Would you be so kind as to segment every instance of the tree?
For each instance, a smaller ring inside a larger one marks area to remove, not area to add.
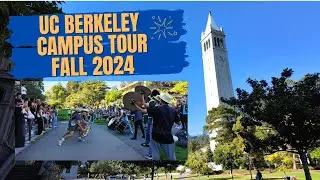
[[[205,131],[212,132],[216,132],[216,137],[213,137],[214,140],[219,143],[228,142],[232,141],[236,136],[236,135],[232,129],[235,122],[233,120],[237,115],[235,110],[231,108],[224,105],[221,105],[209,111],[208,115],[206,118],[207,125],[204,128]]]
[[[57,85],[55,85],[48,90],[47,90],[46,95],[47,101],[48,99],[48,104],[54,106],[59,106],[59,107],[63,106],[67,97],[67,91],[60,83]]]
[[[66,85],[66,89],[68,94],[76,93],[82,90],[80,88],[80,83],[78,82],[72,81],[68,81]]]
[[[146,86],[152,90],[155,89],[157,89],[164,92],[165,91],[169,91],[172,87],[173,89],[174,85],[178,82],[166,81],[150,81],[152,82],[148,82],[147,81]]]
[[[320,131],[319,132],[320,124],[320,89],[319,82],[320,80],[319,73],[307,74],[303,79],[292,84],[287,84],[288,80],[294,72],[290,69],[284,69],[279,78],[273,77],[270,85],[264,80],[259,81],[250,79],[246,80],[253,90],[250,93],[245,90],[237,88],[237,98],[232,98],[228,100],[222,98],[222,101],[232,106],[244,115],[241,119],[241,123],[245,130],[258,127],[267,126],[271,127],[264,130],[267,134],[271,131],[275,132],[263,139],[252,139],[259,143],[259,147],[265,151],[272,153],[279,151],[286,151],[299,154],[303,165],[306,180],[311,180],[306,153],[315,147],[319,147]],[[244,137],[243,138],[251,142],[250,138]]]
[[[80,92],[78,93],[71,94],[66,98],[65,105],[65,106],[71,108],[76,106],[80,107],[88,105],[87,101],[85,100],[87,100],[84,94]]]
[[[230,169],[230,173],[233,180],[233,169],[237,167],[239,167],[239,165],[243,163],[244,159],[244,146],[242,141],[243,141],[240,137],[236,137],[232,142],[228,143],[218,144],[214,152],[214,159],[217,164],[222,164],[225,169]]]
[[[122,98],[122,92],[115,90],[112,90],[108,91],[105,95],[105,100],[108,106],[110,103],[111,103],[116,101]]]
[[[43,96],[44,89],[44,85],[42,80],[40,81],[22,81],[21,84],[25,84],[25,86],[27,90],[27,94],[28,98],[32,98],[39,99],[43,101],[45,98],[44,94]],[[20,92],[20,87],[15,87],[17,88],[16,91],[19,92]]]
[[[318,147],[319,148],[315,148],[312,152],[311,150],[310,156],[313,162],[314,166],[314,168],[319,169],[320,165],[320,148]]]
[[[210,147],[211,146],[208,146],[206,152],[205,153],[205,157],[207,162],[214,162],[213,157],[213,153]]]
[[[194,152],[199,150],[201,147],[199,143],[196,139],[192,139],[188,141],[188,147],[190,152]]]
[[[192,171],[197,173],[198,175],[199,180],[200,178],[200,173],[205,170],[207,170],[208,166],[206,160],[204,156],[201,152],[193,152],[188,154],[188,159],[186,163],[186,167],[187,166],[192,169]]]
[[[273,165],[276,169],[285,173],[288,169],[289,170],[293,168],[293,163],[294,159],[293,158],[292,153],[289,153],[284,151],[282,152],[277,152],[267,156],[265,158],[267,161],[268,162]]]
[[[93,106],[96,103],[101,101],[104,97],[106,92],[107,86],[105,82],[99,81],[87,81],[80,84],[81,93],[80,91],[80,93],[84,95],[86,100],[86,104]]]
[[[188,93],[188,82],[186,81],[181,81],[183,82],[179,82],[173,85],[175,86],[169,91],[175,93],[182,95],[187,95]]]

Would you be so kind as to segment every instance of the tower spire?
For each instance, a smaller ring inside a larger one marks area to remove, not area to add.
[[[208,20],[207,21],[206,28],[205,32],[209,32],[212,30],[210,29],[218,30],[219,30],[219,29],[214,20],[212,16],[211,10],[209,10]]]

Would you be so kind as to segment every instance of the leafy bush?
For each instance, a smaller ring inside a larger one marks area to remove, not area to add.
[[[61,109],[59,110],[58,111],[58,121],[68,121],[70,118],[68,114],[68,109]]]

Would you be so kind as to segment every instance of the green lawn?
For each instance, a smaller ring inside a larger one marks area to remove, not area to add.
[[[200,176],[200,179],[203,180],[227,180],[231,179],[231,176],[229,174],[223,173],[225,174],[216,175],[204,176]],[[275,179],[283,180],[284,174],[283,172],[276,172],[272,173],[266,172],[262,172],[263,176],[263,179],[268,179],[277,180]],[[296,180],[304,180],[304,172],[301,170],[299,170],[301,171],[285,173],[289,176],[294,176],[298,179]],[[250,177],[249,171],[245,174],[234,174],[234,179],[237,180],[248,180],[252,179]],[[313,180],[319,180],[320,178],[320,171],[311,171],[311,173]],[[198,176],[194,174],[186,176],[181,176],[180,178],[187,179],[198,179]],[[255,171],[253,171],[253,179],[255,179]],[[174,179],[179,179],[179,177],[180,176],[174,176]]]
[[[175,145],[176,159],[178,161],[186,161],[188,156],[188,148],[185,148]],[[160,158],[161,156],[161,160],[167,160],[165,155],[163,151],[161,151]]]

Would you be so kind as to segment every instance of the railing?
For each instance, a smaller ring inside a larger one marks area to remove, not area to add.
[[[30,143],[32,138],[36,136],[37,126],[34,120],[27,119],[27,125],[25,127],[25,139],[27,143]]]

